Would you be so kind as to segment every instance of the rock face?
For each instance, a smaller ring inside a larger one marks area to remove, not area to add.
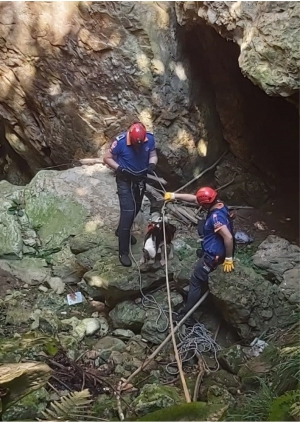
[[[287,240],[274,235],[269,235],[259,246],[258,250],[253,257],[253,264],[267,272],[268,274],[277,284],[282,282],[289,275],[294,273],[286,273],[290,270],[299,271],[300,263],[300,250],[299,246],[291,244]]]
[[[204,21],[211,26],[222,36],[237,43],[240,48],[239,63],[242,73],[269,95],[286,97],[295,94],[299,89],[299,81],[300,55],[297,40],[300,36],[300,5],[296,2],[253,2],[249,1],[237,2],[220,2],[207,1],[197,2],[189,1],[187,2],[176,2],[176,10],[178,21],[181,25],[193,25]]]
[[[114,2],[70,2],[60,3],[38,2],[17,3],[3,2],[0,7],[0,128],[3,132],[3,160],[11,149],[27,164],[32,175],[41,167],[69,163],[74,158],[100,154],[109,139],[120,131],[126,129],[133,119],[140,119],[157,135],[158,145],[162,155],[161,168],[166,170],[167,159],[170,166],[178,175],[192,176],[191,162],[200,169],[215,160],[225,148],[219,125],[212,125],[212,118],[217,119],[216,111],[207,114],[199,105],[194,103],[190,94],[191,84],[188,65],[184,61],[176,35],[176,17],[173,2]],[[5,172],[12,158],[8,156],[5,163],[0,163]],[[212,138],[213,143],[208,150],[207,145]]]
[[[95,165],[91,167],[77,167],[64,172],[52,171],[41,171],[36,176],[25,188],[17,188],[5,181],[0,183],[0,188],[2,199],[0,207],[0,218],[3,228],[0,234],[0,257],[9,256],[19,258],[23,255],[34,255],[37,249],[51,252],[61,249],[66,240],[84,230],[92,233],[99,227],[116,225],[118,220],[118,201],[113,173],[101,165]]]
[[[284,296],[293,304],[300,302],[299,276],[300,274],[300,250],[299,246],[291,244],[287,240],[274,235],[270,235],[260,245],[257,251],[253,257],[253,263],[259,268],[264,270],[269,278],[276,283],[279,284],[279,290],[283,292]]]
[[[223,272],[223,268],[218,268],[211,276],[209,282],[209,288],[217,307],[219,308],[225,320],[235,328],[242,339],[250,340],[259,335],[267,329],[274,328],[283,328],[292,322],[294,307],[287,301],[277,285],[273,284],[262,276],[255,272],[253,268],[244,266],[237,262],[235,270],[229,275]]]

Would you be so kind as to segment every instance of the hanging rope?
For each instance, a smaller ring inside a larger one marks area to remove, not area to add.
[[[168,301],[169,308],[169,312],[170,328],[174,351],[180,377],[181,382],[185,396],[186,402],[189,403],[191,402],[191,398],[189,393],[184,375],[182,368],[182,363],[179,355],[175,337],[173,324],[172,309],[171,297],[169,281],[168,272],[168,268],[167,245],[166,240],[165,217],[165,202],[162,209],[162,219],[164,243],[165,265],[165,269],[166,281]]]

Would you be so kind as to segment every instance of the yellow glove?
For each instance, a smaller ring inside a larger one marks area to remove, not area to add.
[[[233,259],[232,257],[228,258],[225,258],[225,260],[223,264],[223,271],[227,273],[230,272],[232,272],[234,270],[234,266]]]
[[[166,201],[170,201],[175,199],[175,193],[167,192],[165,192],[164,196],[164,200]]]

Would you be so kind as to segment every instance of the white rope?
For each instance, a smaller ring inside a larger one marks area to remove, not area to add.
[[[216,369],[209,371],[214,372],[218,371],[219,367],[219,363],[217,357],[217,353],[221,348],[212,337],[209,332],[203,324],[197,322],[193,327],[189,327],[185,329],[185,334],[179,331],[178,334],[179,339],[178,350],[180,356],[183,363],[186,363],[196,357],[198,358],[203,356],[204,353],[212,353],[216,362]],[[176,366],[176,361],[167,365],[166,370],[169,374],[177,375],[179,371],[170,370],[169,368]],[[202,360],[205,362],[205,359]]]

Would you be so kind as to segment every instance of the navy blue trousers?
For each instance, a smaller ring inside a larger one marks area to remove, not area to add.
[[[136,216],[139,212],[141,208],[143,198],[145,191],[145,181],[131,181],[118,178],[116,179],[117,185],[117,193],[119,198],[120,208],[120,216],[119,225],[117,230],[119,238],[119,253],[120,255],[124,254],[129,255],[129,250],[130,238],[131,234],[130,231]]]
[[[189,291],[186,305],[185,306],[183,312],[185,314],[198,302],[202,295],[208,288],[208,277],[211,272],[215,270],[220,263],[223,261],[219,259],[218,260],[205,253],[199,260],[198,260],[196,264],[192,275],[190,279],[189,287]]]

